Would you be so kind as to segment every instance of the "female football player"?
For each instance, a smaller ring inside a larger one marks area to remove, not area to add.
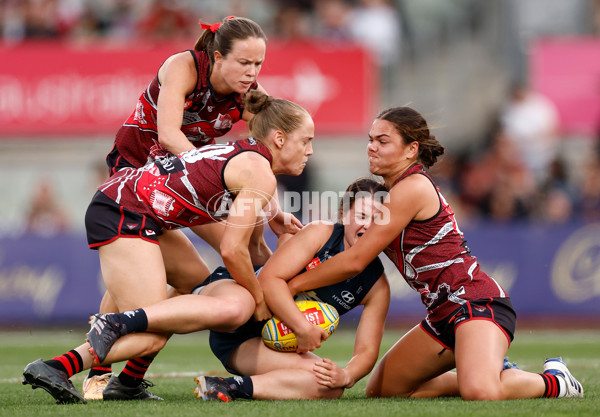
[[[256,81],[265,58],[266,37],[260,26],[250,19],[232,16],[211,25],[202,24],[203,32],[192,49],[173,54],[165,60],[148,86],[141,95],[135,109],[118,131],[113,148],[106,158],[111,175],[125,167],[138,168],[158,157],[170,156],[215,142],[215,138],[224,136],[238,120],[249,121],[253,115],[244,105],[244,98],[249,90],[265,91]],[[169,285],[181,293],[189,293],[199,280],[208,276],[210,272],[200,255],[191,251],[193,244],[181,230],[168,230],[159,237]],[[102,399],[101,394],[110,376],[110,367],[92,368],[83,385],[84,396],[88,399]],[[263,226],[256,227],[248,248],[254,265],[263,265],[272,253],[263,238]],[[222,223],[208,223],[203,225],[192,226],[191,230],[220,253],[220,245],[224,230]],[[269,223],[275,233],[293,232],[303,226],[296,218],[279,210]],[[118,308],[106,292],[99,309],[100,313],[119,312]],[[136,361],[132,366],[140,366],[140,361]]]
[[[90,248],[98,249],[104,281],[112,299],[121,311],[131,310],[167,299],[167,274],[159,237],[164,231],[224,220],[224,231],[220,244],[222,260],[234,279],[229,287],[210,295],[216,298],[221,297],[234,307],[213,315],[223,328],[235,329],[253,316],[259,320],[271,317],[255,275],[247,245],[256,225],[262,222],[262,209],[268,205],[276,189],[276,174],[300,175],[312,150],[314,124],[308,112],[297,104],[253,91],[246,97],[246,105],[255,115],[248,124],[253,137],[239,141],[202,147],[168,158],[161,158],[141,168],[124,168],[100,186],[86,213],[86,226]],[[89,345],[87,343],[47,363],[39,360],[28,365],[24,371],[25,383],[44,388],[60,402],[84,400],[68,381],[69,377],[87,367]],[[118,376],[113,376],[104,391],[104,399],[123,399],[152,398],[143,385],[143,372],[149,365],[149,360],[126,369]],[[188,252],[197,253],[192,246]]]
[[[311,288],[292,297],[286,282],[298,274],[327,261],[332,256],[352,247],[371,226],[373,220],[385,221],[378,207],[387,193],[382,184],[369,179],[361,179],[350,185],[342,201],[341,223],[312,222],[279,247],[258,275],[267,303],[277,317],[296,333],[299,345],[296,353],[274,351],[264,345],[261,335],[262,323],[251,321],[234,332],[222,333],[211,331],[210,342],[212,350],[228,371],[242,377],[225,378],[202,376],[197,378],[196,395],[206,400],[228,401],[238,399],[325,399],[338,398],[349,388],[371,371],[377,360],[390,298],[390,289],[380,261],[377,257],[346,281],[332,285],[314,284]],[[328,303],[335,307],[341,316],[359,305],[363,307],[355,339],[354,354],[348,363],[342,368],[329,359],[319,357],[311,352],[327,337],[327,332],[322,328],[308,322],[293,301],[307,299]],[[306,334],[315,335],[314,344],[310,345],[302,341]]]
[[[425,119],[416,111],[407,107],[397,107],[382,112],[376,117],[369,132],[368,155],[370,171],[382,177],[389,190],[389,199],[384,206],[389,213],[388,221],[373,224],[354,246],[289,281],[288,285],[292,294],[322,285],[328,285],[343,281],[359,272],[383,251],[395,264],[411,288],[419,292],[427,311],[427,317],[398,341],[384,356],[370,377],[367,386],[367,395],[373,397],[419,397],[460,396],[466,400],[499,400],[542,397],[582,397],[583,389],[560,358],[548,359],[541,374],[532,373],[517,369],[503,369],[503,359],[514,336],[516,316],[507,293],[496,281],[481,270],[475,257],[471,255],[451,209],[424,168],[430,168],[445,149],[430,132]],[[320,334],[299,335],[300,346],[309,347],[320,342]]]

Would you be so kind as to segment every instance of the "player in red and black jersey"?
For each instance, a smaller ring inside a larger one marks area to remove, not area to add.
[[[398,107],[381,112],[373,123],[369,134],[368,157],[371,172],[382,177],[389,190],[389,201],[384,204],[388,216],[373,224],[355,246],[289,281],[289,288],[293,294],[318,284],[339,282],[353,276],[383,251],[394,263],[410,287],[419,292],[427,311],[426,318],[411,330],[388,351],[373,372],[367,385],[367,395],[375,397],[418,397],[461,396],[467,400],[496,400],[543,397],[582,397],[583,389],[559,357],[546,360],[543,374],[532,373],[508,366],[504,360],[515,331],[516,316],[508,295],[496,281],[481,270],[476,258],[472,256],[451,209],[424,168],[430,168],[445,149],[430,132],[426,122],[419,113],[409,107]]]
[[[258,320],[269,318],[271,314],[265,303],[262,290],[255,276],[248,245],[255,228],[262,222],[262,211],[271,201],[276,189],[276,174],[301,175],[312,150],[314,124],[308,112],[297,104],[253,91],[246,96],[246,104],[255,114],[249,124],[251,138],[227,144],[209,146],[159,160],[140,168],[127,168],[118,172],[100,186],[86,213],[86,228],[90,247],[98,250],[104,282],[119,311],[134,310],[166,299],[168,274],[161,238],[166,230],[220,221],[224,228],[220,246],[222,259],[235,281],[201,301],[218,305],[219,300],[227,309],[212,308],[210,316],[193,318],[199,321],[206,319],[208,328],[233,330],[253,316]],[[45,362],[40,360],[30,363],[24,370],[25,383],[47,390],[58,402],[85,401],[68,380],[72,375],[90,367],[89,344],[85,343],[61,356]],[[158,399],[147,391],[142,372],[149,366],[153,356],[146,356],[141,363],[124,369],[119,376],[113,375],[103,392],[103,400]],[[178,255],[184,259],[199,256],[191,244]]]
[[[243,18],[231,18],[222,23],[208,27],[197,42],[194,49],[174,54],[164,61],[155,77],[141,95],[135,109],[117,133],[113,149],[106,159],[112,174],[125,167],[139,167],[158,157],[174,155],[201,146],[215,143],[215,138],[225,135],[241,118],[248,122],[253,115],[244,108],[244,95],[251,90],[256,89],[265,92],[256,81],[265,57],[266,39],[260,27],[251,20]]]
[[[249,90],[265,91],[256,81],[265,58],[266,38],[260,26],[248,18],[230,17],[219,23],[201,26],[205,29],[193,49],[177,53],[167,58],[139,99],[135,109],[117,133],[114,146],[106,159],[111,175],[125,168],[139,168],[159,157],[168,157],[206,145],[215,143],[214,138],[224,136],[238,120],[249,121],[253,115],[244,105],[244,98]],[[209,275],[210,271],[200,256],[189,251],[193,243],[180,231],[169,231],[161,235],[161,248],[167,271],[168,283],[179,292],[188,293],[198,280]],[[84,383],[84,393],[87,399],[101,399],[103,389],[107,379],[102,375],[110,373],[110,367],[93,369]],[[209,223],[202,225],[192,226],[192,230],[218,252],[224,231],[223,224]],[[271,254],[259,226],[250,242],[250,253],[254,265],[264,264]],[[302,227],[301,223],[291,215],[279,211],[269,223],[276,234],[293,232]],[[119,311],[112,300],[106,294],[98,311],[102,313]]]

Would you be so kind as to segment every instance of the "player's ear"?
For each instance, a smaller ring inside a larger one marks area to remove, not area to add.
[[[223,55],[219,52],[221,51],[215,50],[214,53],[214,63],[220,63],[223,59]]]
[[[285,142],[285,135],[282,131],[276,130],[274,133],[274,141],[276,146],[280,149],[282,148]]]

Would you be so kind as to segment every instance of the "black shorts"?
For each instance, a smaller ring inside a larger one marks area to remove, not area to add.
[[[257,322],[252,319],[237,329],[231,332],[220,332],[210,331],[209,338],[209,344],[213,353],[221,362],[227,371],[233,374],[239,374],[234,370],[229,368],[227,364],[231,355],[241,344],[250,339],[257,337],[261,337],[262,328],[267,321]],[[208,276],[205,281],[192,290],[192,294],[199,294],[203,287],[213,282],[225,279],[233,280],[233,278],[227,269],[223,266],[219,266],[215,271]],[[254,270],[258,273],[262,266],[254,266]]]
[[[132,168],[138,168],[124,158],[119,152],[115,144],[113,148],[106,158],[106,162],[108,166],[109,170],[109,176],[111,176],[122,169],[131,167]]]
[[[201,283],[195,287],[191,292],[193,294],[200,294],[200,293],[204,287],[213,282],[226,279],[230,280],[234,280],[234,279],[229,272],[224,266],[219,266]],[[257,276],[262,266],[254,266],[254,271]]]
[[[210,331],[209,338],[209,344],[213,353],[221,362],[226,370],[231,373],[236,375],[240,375],[236,370],[232,369],[228,366],[229,359],[233,352],[242,344],[246,341],[257,337],[261,337],[262,328],[267,321],[258,322],[251,319],[233,332],[220,332]]]
[[[140,238],[158,244],[158,236],[163,233],[162,228],[156,224],[153,220],[144,215],[128,210],[118,204],[101,192],[97,191],[88,207],[85,217],[85,222],[88,244],[91,249],[96,249],[100,246],[105,245],[119,238]]]
[[[516,324],[516,315],[509,297],[504,298],[486,298],[469,301],[459,307],[451,314],[443,320],[432,322],[427,318],[421,322],[421,327],[445,348],[450,350],[454,350],[455,344],[455,333],[456,329],[459,325],[471,320],[488,320],[498,325],[507,337],[509,344],[513,341]]]

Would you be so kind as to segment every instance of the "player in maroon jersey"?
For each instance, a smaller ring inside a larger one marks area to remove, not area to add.
[[[193,49],[174,54],[166,59],[151,82],[141,95],[135,109],[117,133],[113,149],[107,156],[107,162],[111,175],[126,167],[139,168],[155,158],[173,155],[215,142],[215,138],[225,135],[238,120],[250,121],[252,114],[244,106],[244,97],[249,90],[265,91],[256,81],[265,57],[266,37],[260,26],[251,20],[240,17],[230,17],[219,23],[202,26],[205,30],[196,42]],[[162,234],[160,240],[169,284],[181,293],[189,293],[198,280],[210,275],[208,267],[197,253],[191,252],[192,242],[180,231],[174,230]],[[87,399],[99,399],[109,377],[110,367],[93,368],[85,382],[83,390]],[[192,230],[219,253],[224,227],[219,222],[193,226]],[[249,246],[253,264],[263,265],[272,253],[263,238],[262,227],[257,227]],[[278,211],[269,223],[277,235],[286,232],[293,232],[302,226],[298,220],[289,214]],[[100,313],[117,312],[115,304],[106,293],[99,309]]]
[[[583,389],[560,358],[547,359],[542,374],[526,372],[517,368],[503,369],[503,360],[515,333],[516,316],[508,295],[496,281],[481,270],[475,257],[471,255],[451,209],[424,168],[430,168],[445,149],[430,132],[426,122],[419,113],[407,106],[385,110],[376,117],[369,134],[368,154],[370,171],[382,177],[389,190],[389,199],[385,204],[389,216],[374,223],[353,247],[289,281],[289,287],[292,293],[345,280],[359,272],[383,251],[395,264],[411,288],[419,292],[427,311],[427,317],[404,336],[387,352],[371,375],[367,385],[367,395],[373,397],[418,397],[459,396],[467,400],[495,400],[542,397],[583,397]],[[318,335],[314,335],[312,343],[318,343]],[[305,339],[298,335],[299,342]]]
[[[141,168],[126,168],[118,172],[98,188],[86,214],[86,227],[90,248],[98,249],[104,282],[119,311],[132,310],[167,299],[167,272],[160,237],[167,230],[224,220],[224,231],[220,246],[223,263],[235,280],[204,294],[203,301],[206,311],[195,319],[205,323],[204,327],[221,331],[234,330],[253,316],[259,321],[270,317],[261,288],[255,276],[248,245],[256,225],[261,223],[262,210],[269,205],[275,192],[277,174],[300,175],[312,150],[314,124],[307,111],[295,103],[267,96],[263,92],[251,91],[246,98],[246,104],[255,114],[249,124],[251,138],[230,143],[210,145],[167,158],[162,158]],[[89,344],[85,344],[49,361],[36,360],[24,369],[24,383],[45,389],[59,402],[86,402],[68,380],[72,375],[85,369],[89,363]],[[142,377],[153,359],[150,355],[127,364],[119,376],[113,375],[103,392],[103,400],[160,399],[146,390],[148,383]],[[187,249],[190,257],[197,253],[192,245]]]

